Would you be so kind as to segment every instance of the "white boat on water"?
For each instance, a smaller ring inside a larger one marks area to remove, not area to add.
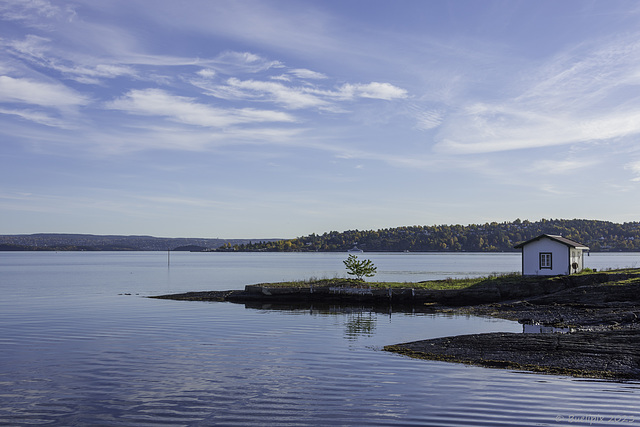
[[[355,246],[347,251],[349,253],[363,253],[363,250],[362,250],[356,247],[358,246],[356,244]]]

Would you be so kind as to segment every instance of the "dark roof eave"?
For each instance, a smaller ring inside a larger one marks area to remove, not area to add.
[[[526,245],[533,242],[545,237],[576,249],[587,250],[590,248],[582,244],[563,237],[554,235],[546,234],[541,235],[534,238],[514,246],[515,249],[521,249]]]

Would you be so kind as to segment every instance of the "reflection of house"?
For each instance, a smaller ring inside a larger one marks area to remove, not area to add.
[[[584,267],[583,258],[583,252],[589,250],[589,248],[579,243],[563,237],[555,235],[544,234],[535,238],[519,244],[514,247],[522,250],[522,275],[566,275],[582,271]]]
[[[523,324],[523,333],[567,333],[572,332],[571,328],[564,328],[548,326],[537,324]]]

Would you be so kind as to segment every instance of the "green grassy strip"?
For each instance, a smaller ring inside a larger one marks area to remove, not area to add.
[[[527,282],[538,283],[542,280],[553,280],[556,276],[545,277],[541,276],[523,276],[519,273],[509,273],[505,274],[494,274],[484,277],[468,278],[449,278],[441,280],[436,280],[416,282],[387,282],[359,281],[349,278],[338,278],[324,279],[311,278],[307,280],[259,284],[262,286],[273,287],[346,286],[356,287],[379,288],[408,288],[434,290],[453,290],[462,289],[477,285],[520,285]],[[595,272],[590,270],[580,273],[579,275],[604,274],[621,274],[640,275],[640,269],[634,268]],[[637,276],[622,280],[609,282],[610,285],[635,283],[640,280]]]
[[[262,286],[275,287],[299,287],[322,286],[348,286],[378,288],[403,288],[426,289],[438,290],[455,289],[462,289],[488,281],[501,280],[510,280],[521,282],[523,279],[520,274],[512,273],[503,275],[494,275],[486,277],[468,278],[449,278],[441,280],[437,280],[416,282],[378,282],[368,281],[364,282],[346,278],[319,279],[313,278],[306,280],[261,284]]]

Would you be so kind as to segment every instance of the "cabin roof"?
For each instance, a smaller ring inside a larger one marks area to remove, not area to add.
[[[548,238],[552,240],[556,241],[570,247],[577,248],[575,249],[589,250],[589,247],[582,244],[566,238],[558,235],[544,234],[541,235],[527,241],[518,244],[513,248],[519,249],[523,247],[528,244],[543,238]]]

